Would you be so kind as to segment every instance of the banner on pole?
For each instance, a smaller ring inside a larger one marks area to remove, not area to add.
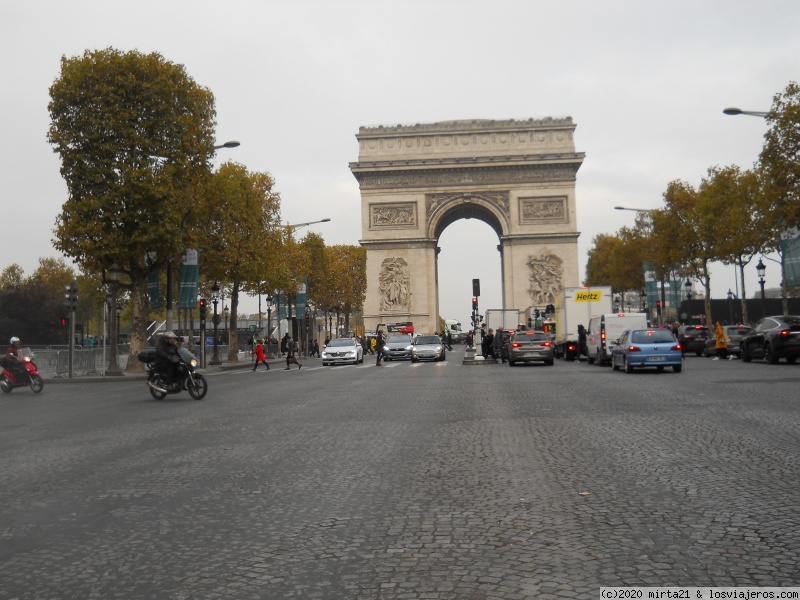
[[[800,286],[800,229],[796,228],[782,233],[781,245],[786,287],[796,287]]]
[[[147,276],[147,285],[150,303],[150,307],[153,309],[160,309],[159,282],[159,272],[157,272],[151,273]]]
[[[181,260],[179,280],[179,292],[178,309],[193,309],[197,307],[197,296],[199,273],[198,251],[195,249],[187,249],[183,255]]]
[[[296,303],[296,313],[297,318],[304,318],[306,313],[307,295],[307,278],[302,279],[302,283],[297,286]]]

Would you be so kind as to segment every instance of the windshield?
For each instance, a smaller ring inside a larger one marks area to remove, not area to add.
[[[538,332],[517,332],[514,336],[514,341],[544,341],[549,339],[549,336],[546,334]]]
[[[388,337],[388,343],[408,343],[411,341],[409,336],[404,334],[390,334]]]
[[[439,336],[418,336],[416,339],[416,345],[429,344],[437,344],[441,343]]]
[[[178,346],[178,353],[181,359],[185,362],[189,362],[196,359],[195,355],[184,346]]]
[[[352,339],[348,338],[336,338],[338,339],[331,340],[327,347],[336,347],[351,346],[355,345]]]

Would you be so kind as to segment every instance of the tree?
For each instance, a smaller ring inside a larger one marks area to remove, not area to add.
[[[280,196],[272,190],[274,182],[268,173],[249,172],[244,166],[228,161],[211,177],[204,203],[204,230],[197,240],[202,259],[201,268],[207,278],[225,283],[230,290],[229,362],[238,361],[238,343],[236,338],[239,294],[243,289],[258,289],[263,280],[263,267],[279,258],[278,253],[266,251],[274,246],[274,233],[280,222]]]
[[[143,370],[136,356],[143,345],[148,314],[147,275],[179,257],[186,248],[186,228],[196,221],[191,218],[197,197],[210,171],[209,161],[214,152],[214,101],[211,92],[197,85],[181,66],[168,62],[157,53],[122,52],[110,48],[71,58],[62,57],[60,76],[51,87],[49,108],[51,123],[47,138],[61,158],[61,173],[67,183],[68,197],[56,222],[54,246],[88,272],[104,273],[115,262],[124,274],[120,283],[132,302],[132,337],[128,370]]]
[[[587,262],[585,284],[591,286],[610,285],[615,290],[621,291],[635,289],[642,289],[644,284],[642,245],[641,237],[637,231],[627,228],[622,228],[616,235],[600,234],[593,239],[594,246],[589,252],[589,258]]]
[[[800,226],[800,86],[794,82],[790,82],[782,93],[777,94],[773,99],[773,105],[766,118],[770,127],[765,136],[765,143],[759,157],[759,168],[763,183],[763,193],[759,218],[761,230],[764,234],[763,247],[764,252],[774,251],[779,253],[782,277],[781,284],[784,314],[788,314],[785,255],[785,250],[781,243],[781,236],[791,232],[796,235]]]
[[[761,247],[761,228],[757,219],[757,215],[760,198],[760,185],[757,173],[753,171],[742,171],[737,165],[722,168],[716,167],[709,169],[708,176],[701,185],[701,192],[718,199],[723,211],[718,217],[727,224],[726,233],[719,238],[719,255],[723,263],[736,265],[740,272],[742,321],[747,324],[748,319],[744,273],[744,266],[748,264]]]

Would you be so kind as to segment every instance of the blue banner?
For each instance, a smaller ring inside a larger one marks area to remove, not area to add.
[[[151,309],[160,309],[159,282],[159,272],[157,272],[151,273],[147,276],[147,285]]]
[[[180,268],[179,283],[179,292],[178,309],[193,309],[197,307],[197,298],[199,271],[198,251],[193,249],[187,249],[182,257]]]

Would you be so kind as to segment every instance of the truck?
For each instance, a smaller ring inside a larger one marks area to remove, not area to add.
[[[487,329],[492,329],[496,331],[499,329],[516,330],[520,324],[520,313],[519,309],[487,309],[485,315],[484,321],[487,325]]]
[[[586,331],[593,316],[612,312],[613,306],[612,288],[608,286],[595,286],[593,287],[568,287],[561,290],[556,298],[555,307],[555,355],[569,361],[573,361],[587,355]]]
[[[466,333],[462,331],[462,327],[460,322],[456,320],[445,320],[445,331],[451,335],[453,343],[463,343],[466,338]]]

